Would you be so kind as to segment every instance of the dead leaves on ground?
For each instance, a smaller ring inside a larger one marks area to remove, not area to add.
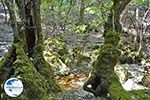
[[[55,77],[55,79],[56,83],[60,86],[62,90],[69,90],[77,88],[82,86],[84,82],[88,75],[88,74],[81,72],[77,72],[75,73],[70,73],[69,75],[65,76],[59,76]]]

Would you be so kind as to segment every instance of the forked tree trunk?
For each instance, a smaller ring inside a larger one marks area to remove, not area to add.
[[[25,99],[34,100],[35,98],[38,100],[47,100],[49,99],[48,94],[60,91],[60,89],[55,83],[52,79],[53,78],[52,71],[51,67],[50,66],[45,60],[43,56],[43,36],[41,27],[40,8],[41,1],[39,0],[14,0],[6,0],[6,4],[8,8],[10,16],[10,21],[12,28],[14,32],[14,39],[13,44],[9,51],[4,57],[0,63],[0,84],[4,84],[4,81],[11,77],[18,77],[18,75],[23,82],[24,86],[24,91],[22,95],[18,98],[25,100]],[[10,98],[5,95],[5,94],[2,88],[1,87],[0,92],[2,95],[3,93],[3,99]],[[17,13],[14,9],[14,3],[16,3],[19,12]],[[16,14],[18,14],[19,20],[16,18]]]
[[[122,12],[125,9],[126,5],[132,0],[112,0],[113,2],[113,4],[111,8],[111,11],[106,22],[104,27],[105,31],[104,32],[104,38],[105,40],[103,45],[99,52],[99,55],[96,61],[93,65],[93,69],[91,73],[91,75],[85,83],[84,82],[83,88],[88,91],[94,93],[95,96],[100,96],[107,97],[107,93],[109,93],[112,100],[132,100],[132,99],[129,95],[122,87],[117,77],[114,73],[114,66],[116,65],[121,54],[120,50],[118,45],[120,40],[121,30],[122,30],[120,22],[120,16]],[[88,88],[87,85],[88,85],[91,84],[92,86],[92,88]]]

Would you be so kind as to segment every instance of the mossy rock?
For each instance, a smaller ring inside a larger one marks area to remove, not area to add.
[[[48,39],[44,41],[44,44],[46,48],[45,48],[47,51],[47,47],[52,51],[56,53],[60,58],[60,60],[61,58],[63,62],[65,62],[67,55],[69,58],[69,54],[67,46],[64,40],[60,38],[55,38],[49,37]]]
[[[69,68],[68,66],[70,62],[71,62],[70,57],[67,46],[63,40],[59,38],[50,38],[52,37],[48,38],[49,39],[45,40],[44,45],[45,45],[44,56],[46,61],[51,65],[53,70],[54,70],[55,74],[55,75],[66,74],[69,72]]]

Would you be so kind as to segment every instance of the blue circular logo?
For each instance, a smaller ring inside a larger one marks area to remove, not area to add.
[[[22,81],[17,78],[11,78],[7,80],[4,85],[4,90],[8,96],[13,97],[18,97],[23,91],[23,85]]]

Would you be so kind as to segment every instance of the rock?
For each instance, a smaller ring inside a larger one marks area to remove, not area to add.
[[[53,38],[48,38],[48,39],[44,41],[45,48],[44,53],[45,60],[53,67],[51,68],[55,70],[54,71],[55,75],[65,75],[69,73],[69,67],[66,65],[68,64],[70,59],[69,56],[68,50],[66,45],[61,39]]]
[[[129,74],[130,72],[131,77],[130,78],[134,80],[135,83],[137,83],[141,82],[143,77],[144,77],[144,66],[140,66],[137,64],[130,64],[128,70]]]
[[[96,97],[92,94],[83,90],[82,88],[78,88],[73,90],[67,91],[65,91],[58,94],[59,99],[56,100],[108,100],[108,99],[101,97]]]
[[[147,89],[145,88],[149,87],[150,81],[150,74],[148,72],[144,74],[145,70],[145,66],[140,66],[137,64],[123,64],[119,65],[116,65],[114,69],[116,74],[117,74],[122,85],[124,89],[128,91],[132,90]],[[143,83],[142,85],[138,83]]]
[[[114,68],[115,73],[116,73],[119,78],[120,82],[123,83],[128,79],[128,73],[129,75],[128,70],[126,66],[129,66],[127,65],[122,66],[124,65],[116,65]]]
[[[136,83],[135,83],[133,79],[128,79],[123,85],[122,83],[123,88],[127,91],[136,90],[145,89],[147,88],[143,86]]]
[[[142,84],[147,87],[150,88],[150,72],[146,72],[145,71],[144,76],[142,80]]]

